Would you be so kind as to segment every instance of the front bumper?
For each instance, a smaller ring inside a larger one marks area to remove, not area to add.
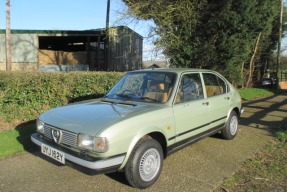
[[[39,133],[35,133],[31,135],[31,140],[37,145],[41,147],[42,143],[56,149],[60,151],[65,154],[65,160],[67,160],[71,162],[89,169],[91,169],[97,172],[102,173],[113,172],[117,171],[120,166],[124,160],[126,154],[122,154],[115,156],[103,159],[96,158],[92,157],[88,157],[84,155],[79,154],[67,149],[53,143],[51,143],[42,138],[41,137]]]

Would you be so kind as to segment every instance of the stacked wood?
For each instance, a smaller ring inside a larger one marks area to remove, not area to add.
[[[78,64],[86,64],[87,62],[87,52],[67,52],[63,51],[45,50],[39,50],[39,64],[63,64],[61,65],[69,64],[73,64],[71,65]]]

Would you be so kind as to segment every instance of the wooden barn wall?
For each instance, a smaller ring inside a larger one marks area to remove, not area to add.
[[[110,42],[110,46],[109,59],[110,70],[117,71],[129,71],[139,69],[143,68],[142,67],[142,48],[143,46],[142,41],[142,37],[130,30],[125,28],[119,28],[116,37],[114,37],[114,40]]]

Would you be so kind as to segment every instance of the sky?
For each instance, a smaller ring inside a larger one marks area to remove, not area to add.
[[[105,28],[107,0],[80,0],[82,1],[74,0],[10,0],[11,8],[11,29],[40,29],[63,30],[83,30],[99,28]],[[0,9],[0,28],[2,29],[6,27],[5,18],[6,20],[5,12],[5,8],[6,0],[1,0]],[[113,17],[111,23],[115,20],[112,13],[114,10],[118,9],[120,5],[116,2],[120,2],[120,0],[111,0],[111,17]]]
[[[83,30],[105,28],[106,26],[106,22],[107,0],[30,0],[10,0],[10,18],[11,22],[10,27],[12,29],[41,30]],[[119,22],[121,16],[118,12],[124,9],[125,7],[121,0],[111,0],[110,9],[110,26],[126,25],[144,37],[144,60],[152,60],[156,58],[150,54],[153,47],[149,40],[146,38],[148,34],[148,26],[152,23],[148,22],[133,22],[129,21],[128,23]],[[6,29],[6,0],[0,0],[0,29]]]

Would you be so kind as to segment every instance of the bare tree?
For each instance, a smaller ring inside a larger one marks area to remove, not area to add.
[[[6,0],[6,71],[11,71],[11,41],[10,24],[10,0]]]

